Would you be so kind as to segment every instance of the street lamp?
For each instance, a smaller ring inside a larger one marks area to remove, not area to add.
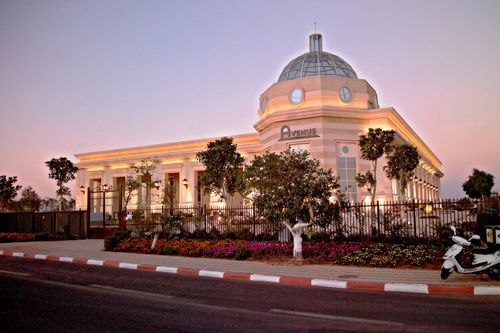
[[[106,215],[106,211],[105,207],[106,201],[106,193],[112,190],[112,187],[109,185],[107,184],[103,184],[101,188],[101,192],[103,193],[103,228],[105,227]]]

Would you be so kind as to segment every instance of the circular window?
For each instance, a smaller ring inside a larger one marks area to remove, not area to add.
[[[302,102],[304,97],[304,91],[300,88],[297,88],[293,89],[290,95],[290,100],[292,104],[298,104]]]
[[[342,87],[340,90],[340,98],[342,102],[347,103],[351,102],[352,98],[352,94],[351,90],[347,87]]]
[[[349,152],[349,148],[347,146],[343,146],[342,151],[344,154],[348,154]]]
[[[267,98],[263,98],[261,102],[261,112],[264,113],[266,112],[267,105],[268,101]]]

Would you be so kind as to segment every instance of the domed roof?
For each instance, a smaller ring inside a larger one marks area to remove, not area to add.
[[[278,82],[309,76],[321,75],[334,76],[339,76],[353,78],[357,78],[356,74],[351,66],[341,58],[335,55],[322,50],[322,35],[316,33],[309,36],[310,46],[310,51],[292,60],[283,70],[279,77]]]

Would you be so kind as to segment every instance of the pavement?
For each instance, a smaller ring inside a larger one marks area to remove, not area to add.
[[[240,261],[223,259],[197,258],[174,256],[141,254],[104,251],[104,240],[87,239],[80,240],[41,242],[0,243],[0,255],[45,260],[68,262],[83,265],[97,265],[101,266],[152,271],[165,273],[260,282],[344,289],[359,289],[392,292],[408,292],[426,294],[485,295],[500,295],[500,281],[491,280],[485,275],[452,273],[447,280],[440,280],[440,270],[420,269],[379,268],[333,265],[300,264],[292,261],[283,263],[271,263],[248,260]]]

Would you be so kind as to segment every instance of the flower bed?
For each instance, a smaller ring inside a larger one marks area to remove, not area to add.
[[[384,267],[419,267],[431,265],[437,260],[439,248],[427,245],[411,245],[372,243],[345,243],[321,241],[323,242],[303,242],[303,256],[308,263],[321,263]],[[214,240],[198,240],[190,239],[168,240],[158,240],[155,248],[151,249],[152,240],[148,238],[124,238],[115,246],[114,251],[130,252],[152,254],[176,255],[194,257],[204,257],[234,259],[245,259],[287,261],[291,259],[293,254],[293,242],[285,243],[277,241]]]
[[[40,232],[38,233],[0,233],[0,243],[15,242],[38,241],[46,241],[65,240],[69,239],[66,234],[62,233],[63,232],[58,232],[54,234],[49,234],[45,232]]]
[[[17,242],[34,241],[34,236],[36,236],[32,233],[0,233],[0,242],[4,243],[5,242]]]

